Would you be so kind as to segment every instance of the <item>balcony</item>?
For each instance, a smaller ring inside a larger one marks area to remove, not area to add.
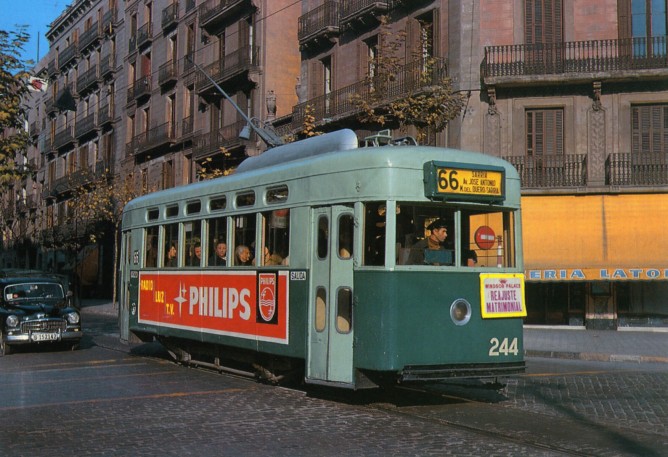
[[[115,8],[114,8],[107,11],[103,14],[101,26],[103,34],[112,35],[114,32],[114,25],[116,22],[117,17]]]
[[[164,32],[169,30],[178,24],[178,2],[174,1],[173,3],[163,9],[162,12],[161,26]]]
[[[338,3],[334,1],[326,1],[325,3],[302,16],[298,20],[298,38],[301,49],[307,49],[311,47],[316,48],[320,46],[331,44],[339,34],[339,10]]]
[[[217,84],[222,85],[234,77],[242,74],[254,68],[258,65],[259,47],[253,47],[250,49],[246,47],[226,55],[223,59],[216,61],[209,65],[203,68],[203,71],[211,77]],[[200,94],[206,91],[212,90],[214,87],[210,80],[200,73],[198,73],[196,85],[196,89]]]
[[[619,81],[643,79],[665,79],[668,75],[668,55],[666,37],[617,39],[542,44],[493,46],[485,47],[485,55],[481,70],[485,84],[499,86],[550,84],[556,81],[576,82],[587,82],[601,79]]]
[[[253,13],[256,9],[251,0],[208,0],[199,6],[200,27],[210,32],[215,31],[226,23],[230,21],[241,13],[247,11]]]
[[[92,134],[96,133],[96,121],[95,123],[96,114],[97,113],[93,112],[80,119],[77,120],[75,131],[76,138],[81,140],[82,138]]]
[[[48,62],[47,67],[47,74],[49,79],[53,78],[58,74],[59,70],[58,66],[57,65],[56,59],[53,59]]]
[[[657,153],[618,153],[610,154],[606,161],[606,184],[613,186],[664,186],[668,185],[668,153],[664,152]]]
[[[58,69],[63,70],[70,63],[72,63],[79,55],[79,48],[77,43],[73,43],[67,47],[62,51],[58,55]]]
[[[565,154],[563,155],[544,155],[539,157],[519,156],[509,156],[504,158],[516,168],[520,176],[522,188],[542,188],[583,187],[587,185],[586,154]]]
[[[177,61],[170,60],[159,67],[158,82],[161,87],[164,85],[176,83],[177,79]]]
[[[46,113],[50,115],[51,114],[56,113],[58,110],[55,103],[55,99],[51,96],[50,96],[46,98],[45,103],[45,107]]]
[[[29,129],[29,133],[31,137],[33,137],[38,136],[41,130],[40,126],[38,121],[33,121],[35,122],[30,123]]]
[[[151,91],[151,81],[150,76],[146,76],[139,79],[134,82],[134,84],[130,85],[127,90],[127,102],[130,103],[136,100],[138,103],[150,97]]]
[[[82,52],[87,51],[88,47],[98,43],[102,36],[102,30],[100,26],[99,28],[98,22],[95,22],[89,29],[82,33],[79,39],[79,43],[80,51]]]
[[[424,88],[439,84],[447,74],[447,68],[444,60],[439,59],[432,69],[424,70],[422,61],[416,61],[406,65],[390,78],[379,75],[372,80],[365,79],[338,89],[328,94],[314,98],[295,106],[293,110],[292,129],[299,129],[303,124],[306,106],[310,106],[316,119],[323,119],[327,118],[334,121],[356,115],[360,111],[359,102],[369,102],[375,106],[381,106],[393,101],[417,92]]]
[[[126,155],[127,157],[140,155],[158,148],[170,147],[174,144],[176,137],[174,129],[171,123],[168,122],[155,127],[151,127],[148,131],[140,133],[132,138],[131,142],[126,144]]]
[[[98,66],[99,65],[95,64],[77,78],[76,91],[80,96],[84,96],[87,92],[96,88],[98,76]]]
[[[225,149],[229,151],[243,145],[242,141],[238,136],[240,132],[246,124],[244,120],[225,126],[220,130],[197,135],[193,138],[193,160],[200,160],[221,154],[221,148]]]
[[[368,0],[341,0],[339,8],[340,14],[340,23],[341,27],[351,27],[364,26],[373,22],[377,22],[377,18],[382,15],[387,13],[393,6],[393,0],[382,1]]]
[[[180,139],[185,139],[189,137],[193,134],[194,126],[194,118],[193,116],[189,116],[182,119],[182,121],[181,134]]]
[[[53,147],[58,150],[74,144],[73,126],[67,126],[55,133],[53,143]]]
[[[113,54],[109,53],[109,54],[102,56],[100,60],[100,69],[99,76],[101,79],[105,79],[108,77],[112,77],[115,71],[115,60]]]
[[[97,125],[101,128],[103,128],[113,124],[114,114],[113,105],[107,104],[109,103],[104,103],[99,106],[98,113],[98,120]]]
[[[145,47],[151,44],[152,38],[152,30],[151,23],[149,22],[140,27],[137,33],[137,49],[141,50]]]

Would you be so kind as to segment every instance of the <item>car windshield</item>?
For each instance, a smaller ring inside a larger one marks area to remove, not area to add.
[[[60,284],[52,283],[23,283],[6,286],[4,290],[4,296],[7,301],[25,301],[39,299],[63,299],[64,297],[62,286]]]

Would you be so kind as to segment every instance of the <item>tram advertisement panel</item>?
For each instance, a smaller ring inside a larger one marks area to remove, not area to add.
[[[287,272],[238,272],[139,272],[139,323],[243,338],[288,344],[288,289]]]
[[[494,318],[523,317],[527,315],[525,302],[524,275],[520,273],[513,273],[501,274],[491,273],[491,274],[480,274],[481,300],[481,312],[483,318]]]

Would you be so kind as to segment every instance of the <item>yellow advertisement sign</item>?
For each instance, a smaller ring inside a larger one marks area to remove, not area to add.
[[[469,169],[450,167],[438,167],[436,171],[437,183],[437,192],[442,193],[484,196],[493,196],[497,197],[503,195],[503,173],[499,171],[479,169]]]
[[[480,274],[481,313],[483,318],[496,318],[523,317],[527,316],[525,298],[524,275],[520,273],[510,273],[504,274],[498,273]]]

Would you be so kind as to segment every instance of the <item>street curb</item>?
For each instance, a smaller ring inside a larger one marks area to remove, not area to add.
[[[585,352],[548,351],[534,350],[525,350],[524,355],[527,357],[552,358],[556,358],[574,360],[592,361],[613,362],[655,363],[668,363],[668,357],[652,356],[631,355]]]

